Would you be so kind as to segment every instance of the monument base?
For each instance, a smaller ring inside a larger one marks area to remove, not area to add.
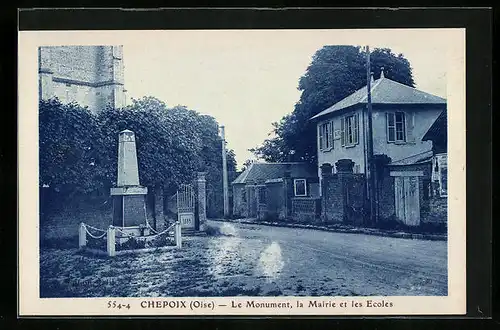
[[[141,225],[146,225],[146,212],[145,195],[113,195],[113,226],[120,227],[138,227]]]

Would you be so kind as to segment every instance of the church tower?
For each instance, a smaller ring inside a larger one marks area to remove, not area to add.
[[[56,97],[63,103],[77,102],[81,106],[88,107],[91,112],[97,113],[108,106],[119,108],[126,106],[126,99],[124,85],[123,45],[117,46],[49,46],[39,47],[39,97],[44,100]]]

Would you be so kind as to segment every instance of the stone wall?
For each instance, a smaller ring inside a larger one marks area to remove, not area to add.
[[[429,207],[428,211],[422,214],[422,222],[425,223],[442,224],[446,224],[448,215],[447,210],[448,210],[447,205],[447,197],[434,197],[429,200]]]
[[[341,189],[341,181],[338,175],[332,174],[333,168],[329,163],[324,163],[321,168],[322,172],[322,183],[321,187],[322,191],[322,196],[321,207],[322,213],[321,218],[323,222],[332,223],[339,223],[343,221],[344,213],[344,208],[343,195],[340,193]]]
[[[395,219],[395,186],[394,177],[389,176],[389,169],[385,168],[378,182],[378,191],[377,189],[379,203],[378,205],[379,217],[379,221],[383,222],[394,221]]]
[[[343,223],[355,225],[362,225],[365,217],[365,194],[365,178],[364,174],[353,174],[354,161],[346,159],[341,159],[335,164],[337,171],[333,175],[333,166],[327,163],[322,166],[322,190],[321,213],[322,221],[329,223]]]

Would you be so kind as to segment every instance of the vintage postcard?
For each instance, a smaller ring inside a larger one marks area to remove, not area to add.
[[[18,299],[20,316],[241,315],[392,315],[466,314],[465,270],[465,29],[406,29],[282,30],[44,31],[19,31],[19,248]]]

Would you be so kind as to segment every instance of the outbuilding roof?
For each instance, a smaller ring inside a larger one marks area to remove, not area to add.
[[[441,113],[425,134],[422,139],[422,141],[434,140],[437,139],[446,137],[447,133],[447,111],[443,110]]]
[[[383,73],[380,78],[372,82],[371,87],[371,100],[373,105],[382,104],[446,104],[446,99],[427,93],[384,77]],[[358,105],[367,103],[367,86],[365,86],[328,108],[315,115],[310,119],[313,119],[332,113],[336,111]]]
[[[317,176],[317,172],[315,167],[307,163],[294,162],[284,163],[268,163],[254,162],[231,183],[234,184],[243,184],[250,183],[263,184],[268,180],[283,178],[286,170],[288,169],[291,173],[291,178],[311,178]]]
[[[417,154],[401,159],[392,162],[387,165],[392,166],[398,166],[411,165],[424,163],[430,161],[433,155],[433,151],[431,150],[427,150],[427,151]]]

